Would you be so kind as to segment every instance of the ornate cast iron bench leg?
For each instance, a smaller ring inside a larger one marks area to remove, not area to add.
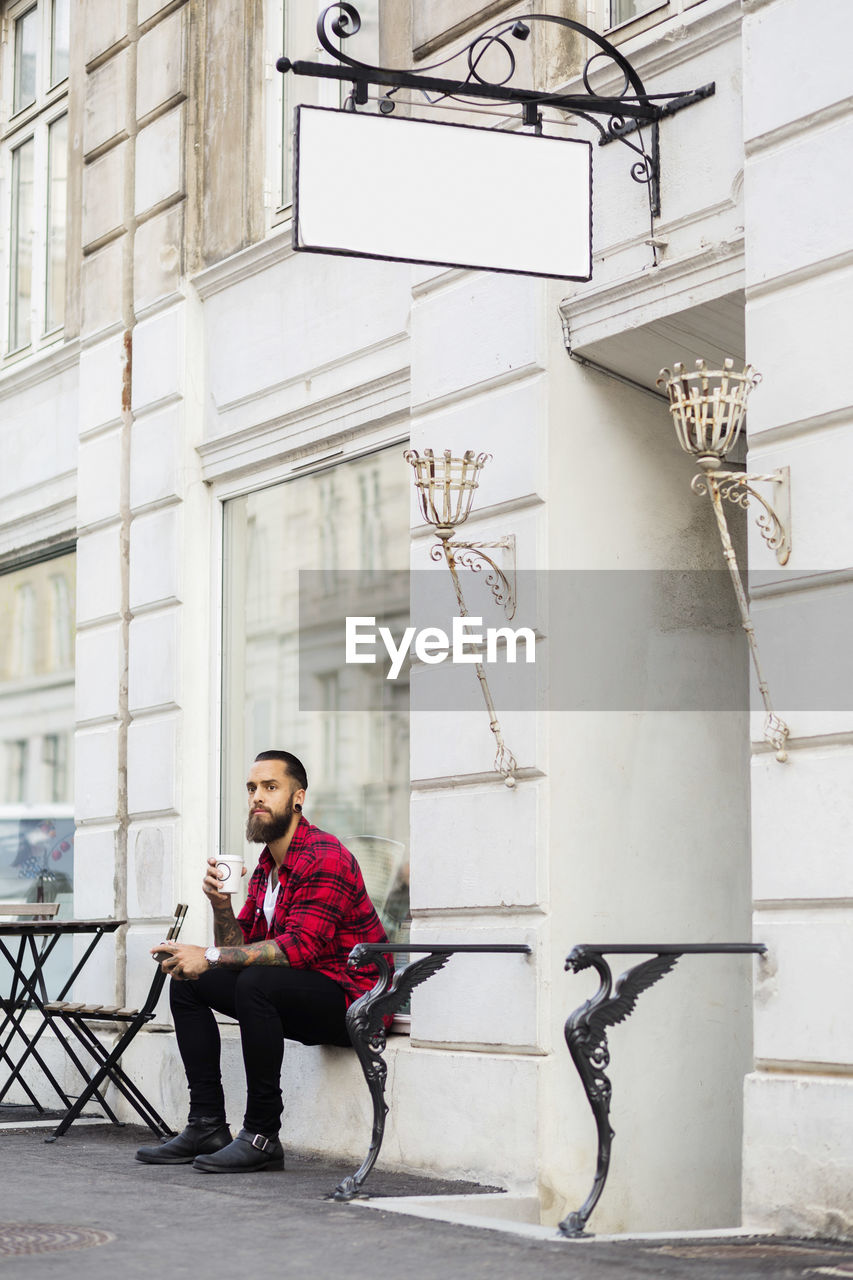
[[[670,971],[683,954],[718,954],[765,953],[764,944],[732,943],[728,944],[606,945],[579,945],[573,948],[565,962],[565,969],[577,972],[592,966],[600,975],[600,986],[594,995],[570,1015],[565,1024],[565,1038],[588,1099],[597,1127],[598,1146],[596,1170],[591,1191],[581,1207],[568,1215],[559,1225],[559,1233],[566,1238],[587,1238],[586,1224],[602,1194],[609,1170],[613,1131],[610,1126],[611,1083],[605,1073],[610,1061],[606,1029],[624,1020],[634,1009],[638,996]],[[612,989],[612,974],[603,954],[615,952],[639,954],[651,953],[651,957],[623,973]]]
[[[450,957],[451,950],[430,953],[396,971],[393,976],[384,954],[359,946],[354,948],[349,960],[350,967],[357,968],[369,963],[380,969],[380,977],[373,988],[354,1002],[347,1011],[346,1020],[351,1041],[358,1057],[369,1089],[373,1107],[373,1121],[371,1141],[367,1155],[358,1170],[352,1175],[344,1178],[332,1194],[334,1201],[349,1201],[361,1194],[363,1184],[378,1158],[384,1136],[385,1120],[388,1110],[385,1098],[387,1067],[382,1055],[386,1046],[385,1018],[399,1011],[408,999],[413,989],[443,967]]]
[[[357,945],[350,954],[348,966],[354,968],[372,965],[379,969],[379,979],[370,991],[355,1001],[347,1012],[347,1026],[352,1044],[359,1058],[373,1103],[373,1127],[370,1147],[364,1161],[356,1173],[344,1179],[331,1195],[333,1199],[346,1202],[361,1194],[363,1185],[379,1154],[384,1135],[385,1119],[388,1109],[385,1100],[386,1065],[382,1055],[386,1046],[385,1019],[402,1009],[415,988],[444,967],[451,956],[458,953],[531,955],[529,944],[453,944],[371,943]],[[386,955],[423,953],[420,958],[397,970],[392,977]]]

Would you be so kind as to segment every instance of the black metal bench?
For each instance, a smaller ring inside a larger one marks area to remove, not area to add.
[[[377,1160],[384,1136],[385,1120],[388,1110],[384,1097],[387,1067],[382,1055],[387,1044],[384,1019],[400,1011],[415,988],[441,969],[455,953],[514,954],[531,954],[531,948],[525,944],[452,944],[378,943],[357,945],[350,954],[348,962],[350,968],[359,968],[369,964],[379,969],[380,975],[374,987],[350,1005],[346,1017],[349,1035],[363,1070],[373,1105],[373,1125],[369,1150],[359,1169],[341,1182],[331,1196],[337,1201],[350,1201],[361,1193],[363,1184]],[[385,956],[389,954],[418,954],[420,958],[392,972]]]
[[[672,970],[682,954],[765,954],[766,944],[765,943],[580,944],[571,949],[564,967],[576,973],[593,967],[601,977],[598,991],[571,1014],[565,1024],[565,1039],[596,1121],[598,1144],[596,1171],[591,1191],[581,1207],[559,1223],[559,1233],[566,1239],[588,1238],[585,1226],[604,1189],[609,1167],[613,1133],[609,1120],[612,1085],[604,1072],[610,1061],[606,1030],[629,1017],[639,995]],[[331,1195],[335,1200],[349,1201],[362,1193],[363,1184],[377,1160],[381,1148],[388,1109],[384,1096],[387,1068],[382,1055],[386,1046],[385,1018],[401,1010],[415,988],[441,969],[455,953],[532,953],[528,945],[376,943],[357,945],[350,954],[349,967],[356,968],[371,964],[381,971],[375,986],[347,1010],[347,1029],[363,1070],[373,1104],[373,1126],[369,1151],[356,1173],[344,1179]],[[651,957],[625,971],[614,983],[605,956],[614,954],[647,955]],[[419,954],[421,958],[392,973],[385,957],[388,953]]]

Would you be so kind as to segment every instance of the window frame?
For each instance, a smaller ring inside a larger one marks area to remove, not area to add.
[[[51,155],[51,129],[64,117],[69,117],[68,73],[52,84],[56,6],[65,0],[19,0],[7,7],[4,17],[6,39],[2,54],[2,83],[6,86],[0,106],[0,171],[5,181],[0,184],[6,191],[0,222],[2,241],[0,262],[3,284],[0,309],[0,369],[21,361],[57,344],[63,339],[65,319],[64,297],[61,317],[57,321],[48,304],[49,265],[47,257],[56,241],[51,235],[49,223],[52,195],[51,170],[56,157]],[[31,247],[30,280],[27,317],[16,316],[12,285],[18,278],[18,244],[12,245],[14,192],[12,179],[15,153],[32,141],[33,148],[32,224],[26,229]],[[35,11],[37,22],[35,100],[15,110],[15,60],[18,21]],[[60,258],[67,259],[67,228],[68,208],[65,204],[65,247],[60,249]],[[68,174],[69,129],[66,134],[65,182]]]
[[[706,0],[653,0],[649,8],[642,12],[615,22],[611,22],[612,0],[592,0],[590,7],[589,21],[617,44],[656,27],[671,18],[679,16]]]

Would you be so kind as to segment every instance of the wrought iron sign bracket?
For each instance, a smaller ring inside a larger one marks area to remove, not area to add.
[[[715,94],[713,81],[695,90],[648,94],[638,72],[619,49],[598,33],[574,20],[550,14],[532,14],[502,20],[481,32],[468,46],[425,69],[432,72],[462,58],[462,76],[443,77],[402,69],[382,68],[358,61],[343,52],[342,43],[360,30],[361,18],[354,5],[342,2],[328,6],[319,17],[317,28],[319,43],[334,62],[292,61],[283,55],[275,64],[280,72],[352,83],[351,108],[367,103],[369,86],[386,87],[378,108],[383,115],[395,111],[395,94],[403,88],[421,92],[431,106],[444,99],[503,102],[522,107],[522,124],[542,132],[541,107],[553,107],[592,124],[599,133],[599,146],[620,140],[640,157],[631,165],[631,178],[647,187],[651,219],[661,216],[659,121]],[[511,41],[527,41],[533,23],[550,23],[577,34],[594,44],[598,50],[586,62],[581,76],[585,92],[570,94],[511,86],[517,65]],[[624,78],[619,94],[604,97],[594,92],[589,79],[599,58],[611,62]],[[488,52],[498,51],[505,61],[505,74],[498,80],[486,80],[478,68]],[[648,147],[641,130],[648,125],[650,138]]]

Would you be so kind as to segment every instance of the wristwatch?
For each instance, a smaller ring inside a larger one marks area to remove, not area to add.
[[[210,967],[216,967],[220,962],[221,953],[219,948],[215,946],[211,946],[206,949],[204,953],[204,957],[208,963]]]

